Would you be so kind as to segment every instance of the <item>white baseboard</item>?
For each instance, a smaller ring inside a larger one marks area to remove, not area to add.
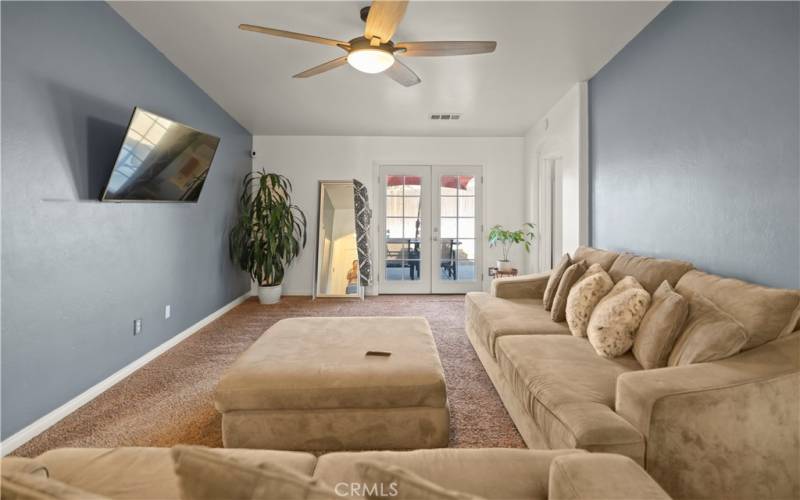
[[[246,300],[253,293],[249,292],[232,301],[150,351],[64,404],[30,424],[24,428],[0,442],[0,456],[5,456],[46,430],[67,416],[92,400],[111,387],[136,371],[154,359],[223,315]]]

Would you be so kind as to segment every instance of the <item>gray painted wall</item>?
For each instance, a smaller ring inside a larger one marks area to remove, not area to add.
[[[748,2],[673,2],[589,82],[591,242],[596,246],[691,260],[700,269],[774,286],[800,288],[800,37],[800,4]]]
[[[251,134],[236,122],[105,3],[16,3],[2,2],[2,438],[12,434],[249,290],[249,279],[227,261],[226,232],[235,213],[239,180],[250,170]],[[198,204],[115,204],[96,201],[114,161],[133,107],[137,105],[221,137],[221,143]],[[143,334],[134,338],[132,324],[135,317],[143,319]],[[172,304],[172,318],[164,320],[164,305]]]

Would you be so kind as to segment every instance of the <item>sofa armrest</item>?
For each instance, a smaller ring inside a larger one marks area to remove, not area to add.
[[[491,284],[491,295],[499,298],[514,299],[542,299],[550,275],[550,271],[542,273],[531,274],[515,277],[494,279]]]
[[[669,500],[669,495],[637,464],[631,458],[615,454],[594,453],[590,454],[578,454],[558,456],[552,461],[549,474],[548,500],[624,499],[651,500]]]
[[[800,336],[795,334],[726,359],[708,363],[623,373],[617,378],[616,411],[642,433],[646,440],[645,468],[672,495],[676,497],[700,497],[775,498],[790,497],[800,490],[800,480],[795,472],[800,469],[800,454],[795,450],[800,434],[797,424],[800,419]],[[771,470],[771,481],[744,481],[756,470]]]

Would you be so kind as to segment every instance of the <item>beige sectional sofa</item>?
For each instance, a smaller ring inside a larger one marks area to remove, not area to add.
[[[249,465],[270,462],[316,478],[335,490],[337,496],[359,490],[350,486],[362,483],[355,464],[364,461],[377,461],[409,470],[445,488],[489,499],[599,499],[621,499],[662,500],[670,498],[640,467],[628,458],[618,455],[590,454],[577,450],[461,449],[436,449],[409,451],[337,452],[316,457],[310,453],[266,450],[220,449],[214,451]],[[51,478],[93,494],[115,499],[181,499],[179,481],[175,473],[169,448],[142,448],[129,447],[110,449],[60,449],[49,451],[37,457],[35,461],[46,467]],[[3,473],[8,473],[11,462],[3,460]]]
[[[699,292],[746,327],[750,339],[741,353],[721,361],[644,370],[630,352],[613,360],[598,356],[586,338],[572,336],[566,324],[553,322],[541,302],[549,273],[494,280],[490,293],[469,293],[466,298],[466,329],[471,342],[527,444],[532,448],[580,448],[595,452],[621,453],[639,462],[674,498],[798,498],[800,492],[800,291],[768,288],[696,271],[691,264],[580,247],[572,259],[601,264],[615,281],[631,274],[651,293],[666,279],[685,298]]]

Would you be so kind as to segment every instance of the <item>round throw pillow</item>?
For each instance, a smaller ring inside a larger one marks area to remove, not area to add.
[[[634,340],[634,336],[650,304],[651,297],[647,291],[640,287],[628,287],[604,299],[596,306],[589,321],[587,333],[590,342],[598,354],[606,358],[612,358],[622,355],[632,347]]]
[[[587,327],[593,310],[598,303],[612,288],[614,284],[609,275],[601,268],[593,264],[582,278],[572,287],[567,298],[566,313],[567,323],[572,335],[586,337]]]

